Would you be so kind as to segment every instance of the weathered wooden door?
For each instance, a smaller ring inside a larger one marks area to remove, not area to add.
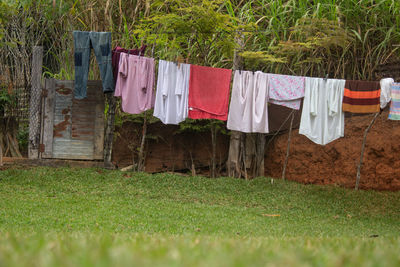
[[[42,158],[67,159],[103,160],[104,131],[104,98],[101,81],[88,81],[87,88],[87,98],[80,100],[73,97],[74,81],[61,81],[53,79],[46,79],[45,84],[45,89],[43,94],[42,117],[42,129],[41,146]]]

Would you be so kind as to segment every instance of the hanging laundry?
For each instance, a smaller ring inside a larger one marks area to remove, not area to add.
[[[216,68],[195,65],[191,65],[190,68],[189,93],[189,118],[196,119],[216,119],[226,121],[228,115],[229,93],[232,70],[228,69]]]
[[[189,88],[190,68],[189,64],[178,64],[177,63],[161,60],[159,62],[156,97],[153,115],[161,120],[165,124],[178,124],[186,119],[188,115],[188,94]]]
[[[232,93],[227,123],[227,129],[234,130],[242,132],[251,133],[257,132],[260,133],[269,133],[268,122],[268,75],[259,71],[254,73],[249,71],[242,71],[236,70],[234,74]]]
[[[299,110],[301,104],[301,100],[304,96],[305,77],[285,75],[273,74],[268,74],[269,88],[269,102],[275,104],[280,105],[294,109]]]
[[[391,78],[385,78],[380,80],[380,86],[381,90],[380,99],[380,108],[383,109],[384,109],[391,100],[391,87],[394,82],[395,81]]]
[[[122,110],[127,113],[134,114],[139,114],[153,107],[154,105],[154,96],[153,92],[154,80],[154,73],[155,63],[153,58],[143,57],[121,53],[120,57],[118,77],[114,96],[122,97]]]
[[[344,136],[344,112],[342,112],[342,103],[345,81],[346,80],[314,78],[305,78],[305,95],[303,103],[303,108],[301,118],[299,133],[304,135],[317,144],[325,145],[334,140]]]
[[[74,45],[75,75],[74,97],[77,99],[82,99],[86,97],[88,75],[90,59],[91,48],[93,48],[100,71],[101,81],[102,79],[103,92],[106,93],[114,92],[115,87],[112,70],[111,59],[111,32],[97,32],[73,31]]]
[[[147,45],[143,45],[140,49],[130,49],[130,50],[117,46],[112,50],[112,66],[114,81],[116,83],[118,75],[119,62],[121,53],[128,53],[128,54],[144,56],[144,55]]]
[[[354,113],[375,113],[380,111],[380,86],[379,82],[371,81],[355,81],[347,80],[345,86],[343,101],[343,111]]]
[[[391,86],[391,101],[389,117],[390,120],[400,120],[400,83],[393,83]]]

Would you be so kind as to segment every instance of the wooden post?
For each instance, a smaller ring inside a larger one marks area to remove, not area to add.
[[[53,158],[53,150],[54,118],[55,114],[54,110],[55,110],[56,98],[55,94],[56,80],[54,79],[45,79],[45,89],[43,93],[44,108],[42,112],[44,113],[43,118],[44,122],[43,123],[43,134],[41,138],[41,142],[44,146],[44,151],[42,151],[41,156],[43,158]]]
[[[234,177],[241,178],[241,165],[240,167],[241,162],[240,157],[241,159],[241,147],[242,137],[243,133],[236,131],[231,131],[229,148],[228,159],[226,164],[227,172],[228,177]],[[241,68],[242,64],[242,58],[239,53],[244,46],[243,35],[240,32],[236,38],[236,44],[240,47],[234,50],[233,66],[233,70],[237,70]]]
[[[282,175],[282,179],[285,180],[286,169],[288,161],[288,160],[290,149],[291,136],[293,124],[294,116],[294,112],[292,112],[292,116],[290,125],[288,141],[286,155],[284,163]]]
[[[114,134],[115,122],[115,118],[116,102],[114,97],[112,94],[108,94],[106,97],[108,104],[107,120],[106,125],[105,135],[104,154],[104,167],[107,168],[114,168],[114,166],[111,161],[112,157],[112,151]]]
[[[144,171],[144,161],[145,163],[144,155],[144,151],[145,141],[147,133],[147,115],[148,114],[144,113],[144,119],[142,131],[142,138],[139,152],[138,161],[138,167],[137,169],[139,172]]]
[[[40,127],[40,111],[41,103],[40,103],[42,91],[41,78],[42,74],[43,56],[43,47],[39,46],[33,47],[32,68],[32,79],[30,97],[29,123],[29,133],[28,156],[31,159],[38,158],[39,156]]]
[[[240,164],[241,164],[240,159],[240,145],[242,133],[237,131],[231,131],[230,139],[229,152],[227,163],[227,175],[230,177],[235,177],[239,178],[241,177]]]
[[[360,178],[360,174],[363,161],[364,149],[365,151],[366,138],[369,131],[373,125],[375,121],[380,113],[381,112],[379,112],[375,114],[371,122],[365,131],[364,134],[362,146],[360,159],[359,163],[357,167],[357,172],[356,181],[355,190],[358,190],[359,186]]]
[[[265,146],[266,140],[266,134],[261,133],[257,133],[256,139],[256,143],[255,162],[255,166],[253,174],[254,177],[263,176],[264,176],[265,171],[264,164]]]

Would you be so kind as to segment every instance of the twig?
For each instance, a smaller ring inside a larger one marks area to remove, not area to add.
[[[138,161],[138,171],[144,171],[144,148],[146,136],[147,130],[147,115],[148,114],[144,113],[144,119],[142,133],[142,137],[141,144],[139,152]]]
[[[357,167],[357,172],[356,181],[355,190],[358,190],[359,186],[360,178],[360,174],[363,161],[364,149],[365,151],[366,138],[369,131],[373,125],[375,121],[381,112],[379,112],[375,114],[372,120],[367,128],[364,133],[363,141],[362,146],[360,159],[359,163]]]
[[[244,171],[243,169],[245,180],[248,180],[247,168],[246,163],[246,157],[245,144],[245,140],[246,136],[244,133],[242,136],[241,134],[240,147],[240,151],[242,156],[241,159],[243,163],[243,165]]]
[[[195,165],[193,160],[192,153],[190,150],[189,152],[191,160],[191,172],[193,177],[196,176],[196,172]]]
[[[0,132],[0,166],[3,166],[3,150],[2,152],[3,148],[3,136]]]
[[[280,127],[269,140],[267,144],[266,143],[266,148],[267,150],[270,144],[273,140],[280,132],[283,127],[289,119],[292,114],[294,114],[295,110],[292,110],[291,112],[285,120],[281,125]]]
[[[290,125],[288,141],[286,155],[284,164],[283,169],[282,175],[282,179],[285,180],[286,169],[288,161],[289,154],[290,150],[291,137],[293,122],[294,118],[294,114],[292,111],[292,116]]]

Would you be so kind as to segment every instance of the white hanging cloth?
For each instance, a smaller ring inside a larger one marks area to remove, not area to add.
[[[301,119],[299,133],[306,136],[315,143],[323,145],[330,143],[332,141],[344,136],[344,113],[342,110],[342,103],[344,91],[345,80],[333,79],[311,78],[306,78],[305,85],[305,94]]]
[[[391,87],[394,82],[395,81],[391,78],[385,78],[380,80],[381,93],[380,98],[380,108],[383,109],[384,109],[391,100]]]
[[[236,70],[234,74],[232,93],[227,123],[227,129],[250,133],[256,132],[261,133],[269,133],[268,122],[268,74],[258,71],[254,73],[249,71],[242,71]]]
[[[178,124],[186,119],[188,115],[188,94],[189,88],[190,64],[177,64],[169,61],[159,60],[158,75],[156,95],[154,111],[153,116],[157,117],[165,124]]]

